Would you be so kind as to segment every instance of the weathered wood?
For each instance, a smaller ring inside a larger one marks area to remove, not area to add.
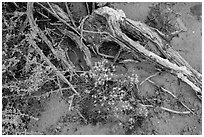
[[[120,10],[115,10],[111,8],[107,7],[103,7],[97,10],[93,13],[103,16],[107,19],[107,24],[109,27],[113,37],[114,37],[123,43],[129,48],[135,52],[135,54],[141,54],[149,59],[153,62],[155,62],[164,68],[169,72],[175,75],[190,86],[195,91],[197,96],[201,99],[202,81],[202,75],[195,70],[175,51],[170,47],[172,46],[166,46],[162,39],[163,38],[158,35],[159,30],[155,31],[155,29],[152,29],[143,23],[131,20],[125,17],[125,13]],[[138,31],[142,33],[143,37],[144,37],[152,41],[160,52],[165,56],[161,58],[161,55],[157,55],[157,54],[150,51],[140,44],[139,41],[135,41],[129,37],[121,31],[121,26],[124,26],[125,30],[125,31],[130,32],[130,34],[134,35],[133,33],[134,31]]]

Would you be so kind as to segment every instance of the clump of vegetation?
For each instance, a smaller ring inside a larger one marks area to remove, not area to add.
[[[45,95],[43,94],[52,91],[50,90],[55,90],[57,86],[54,80],[56,76],[50,66],[45,63],[35,50],[28,42],[29,36],[31,32],[27,21],[26,8],[26,3],[3,3],[2,8],[3,13],[2,14],[3,19],[2,20],[2,33],[3,37],[2,42],[2,102],[3,106],[2,111],[2,134],[27,134],[27,126],[30,120],[32,119],[37,121],[38,119],[37,115],[41,110],[37,107],[35,102],[40,102],[39,100]],[[36,95],[40,92],[39,96]]]
[[[177,30],[176,26],[175,28],[175,23],[173,22],[178,15],[179,14],[175,14],[175,12],[171,9],[172,7],[175,3],[166,3],[162,2],[164,3],[159,3],[150,7],[150,10],[146,20],[145,23],[152,27],[156,28],[165,34],[169,34]]]
[[[80,103],[81,109],[81,113],[84,117],[88,123],[95,125],[99,123],[106,124],[110,122],[115,122],[120,125],[123,126],[124,130],[133,130],[137,126],[138,120],[142,118],[144,120],[147,116],[148,112],[146,108],[137,103],[136,95],[137,89],[138,78],[137,74],[132,74],[132,76],[124,75],[119,75],[115,73],[115,67],[110,64],[106,59],[96,63],[92,70],[89,71],[88,76],[94,80],[94,87],[89,92],[91,94]]]

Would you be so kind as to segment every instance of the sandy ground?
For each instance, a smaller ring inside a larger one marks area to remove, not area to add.
[[[167,134],[173,135],[184,134],[202,134],[202,110],[201,102],[197,98],[194,93],[192,89],[183,82],[178,82],[178,79],[170,74],[166,73],[163,73],[151,79],[153,81],[159,85],[164,87],[173,93],[181,100],[191,109],[196,113],[196,115],[190,114],[183,114],[183,115],[171,113],[160,109],[149,108],[149,114],[142,126],[135,130],[134,134],[158,134],[162,135]],[[201,18],[198,12],[193,11],[193,7],[201,3],[176,3],[173,8],[177,12],[181,14],[181,18],[189,31],[180,34],[178,38],[174,38],[171,42],[174,49],[179,52],[181,56],[187,60],[192,67],[201,72],[202,68],[202,52],[201,48],[202,44],[202,23]],[[59,97],[55,95],[50,97],[47,102],[45,106],[45,111],[41,115],[40,120],[33,124],[32,122],[31,130],[38,132],[42,132],[47,133],[51,132],[50,130],[60,130],[62,134],[111,134],[109,130],[111,129],[118,128],[113,125],[99,126],[94,127],[90,125],[85,127],[82,126],[77,123],[68,123],[64,124],[62,121],[62,117],[66,117],[69,112],[67,110],[67,102]],[[149,10],[149,7],[154,3],[113,3],[112,5],[116,8],[123,10],[128,18],[135,20],[139,20],[144,22]],[[150,74],[154,74],[155,70],[149,68],[152,68],[151,64],[144,62],[138,64],[130,63],[125,64],[127,69],[122,73],[137,73],[139,77],[140,82],[150,75]],[[160,100],[162,106],[171,109],[182,111],[188,111],[167,93],[160,93],[156,98]],[[145,98],[155,98],[155,88],[152,84],[148,82],[144,82],[139,88],[140,90],[139,94]],[[122,134],[116,131],[116,132],[112,134]]]

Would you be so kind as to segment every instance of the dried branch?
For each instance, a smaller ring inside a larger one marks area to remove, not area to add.
[[[60,21],[62,22],[73,31],[77,34],[80,35],[78,31],[73,27],[70,25],[64,20],[50,10],[40,3],[38,2],[36,3],[46,10]]]
[[[59,19],[60,18],[61,18],[67,22],[71,22],[74,20],[71,21],[70,16],[71,15],[69,15],[62,10],[64,9],[62,9],[57,5],[56,4],[47,2],[49,6]]]
[[[61,73],[50,61],[44,54],[41,49],[40,49],[36,43],[33,39],[33,35],[37,35],[38,31],[37,33],[36,26],[33,25],[33,21],[34,21],[32,10],[33,10],[33,3],[29,2],[27,5],[27,15],[29,20],[30,26],[31,24],[31,29],[33,30],[29,36],[28,41],[34,48],[44,61],[46,61],[47,64],[53,69],[57,76],[59,76],[64,82],[68,84],[75,93],[80,96],[80,94],[75,90],[73,86]]]
[[[34,20],[33,14],[31,12],[28,16],[28,17],[30,21],[31,28],[35,28],[35,32],[36,30],[37,32],[42,39],[48,46],[57,59],[60,59],[67,67],[67,69],[72,70],[70,71],[74,72],[73,65],[72,67],[71,62],[69,62],[66,60],[65,59],[62,55],[57,53],[53,47],[52,42],[50,42],[50,41],[46,36],[37,25]]]

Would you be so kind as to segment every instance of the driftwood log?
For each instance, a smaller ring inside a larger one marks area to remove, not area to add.
[[[157,29],[148,26],[138,21],[136,21],[126,18],[125,13],[121,10],[115,10],[111,8],[107,7],[103,7],[96,10],[91,15],[86,17],[83,21],[81,25],[81,32],[82,36],[89,44],[95,48],[98,54],[106,56],[104,53],[100,53],[100,48],[102,47],[103,43],[109,41],[113,41],[119,45],[123,50],[123,48],[131,50],[135,55],[143,57],[152,62],[157,63],[160,68],[176,76],[183,81],[189,85],[195,92],[197,96],[201,99],[202,93],[201,94],[202,86],[202,75],[190,66],[172,47],[165,39],[165,35]],[[146,40],[146,45],[142,45],[142,40]],[[151,42],[151,45],[148,45],[148,42]]]

